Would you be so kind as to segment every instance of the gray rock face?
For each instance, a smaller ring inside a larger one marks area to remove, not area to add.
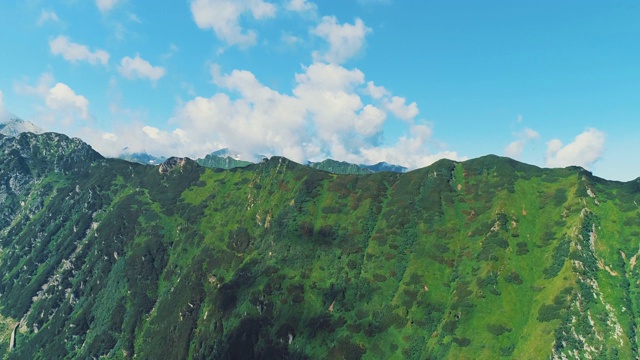
[[[186,158],[176,157],[170,157],[170,158],[163,162],[159,167],[159,172],[162,174],[167,173],[172,170],[178,167],[180,168],[184,166],[186,162]]]

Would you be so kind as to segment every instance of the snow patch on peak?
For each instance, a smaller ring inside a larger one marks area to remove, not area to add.
[[[0,134],[11,137],[17,137],[20,133],[28,132],[36,134],[40,134],[44,132],[44,130],[36,125],[28,121],[23,120],[18,118],[15,118],[8,121],[0,123]]]

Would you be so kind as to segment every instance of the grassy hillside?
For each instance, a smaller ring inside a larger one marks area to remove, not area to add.
[[[493,155],[460,163],[445,160],[406,174],[337,175],[315,170],[278,157],[246,167],[227,170],[204,168],[185,158],[162,168],[103,158],[65,137],[23,136],[16,140],[0,137],[0,189],[6,222],[0,231],[0,351],[6,359],[111,357],[153,359],[325,358],[366,359],[405,358],[426,359],[567,358],[637,358],[640,275],[636,264],[640,248],[640,182],[619,183],[602,180],[579,168],[542,169]],[[51,166],[50,153],[36,153],[33,144],[47,142],[67,151],[64,159],[74,159],[75,166]],[[6,334],[19,322],[16,348],[9,352]],[[8,185],[22,179],[20,187]]]

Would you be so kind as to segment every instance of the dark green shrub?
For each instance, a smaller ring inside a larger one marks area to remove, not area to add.
[[[512,271],[512,272],[508,274],[505,276],[505,280],[506,282],[515,284],[520,285],[524,282],[523,281],[520,276],[516,271]]]
[[[453,337],[452,340],[454,343],[460,347],[466,347],[470,345],[471,344],[471,340],[469,338],[463,337],[461,338],[457,337]]]
[[[506,332],[510,332],[513,330],[512,329],[501,324],[488,324],[486,327],[488,332],[496,336],[500,336]]]

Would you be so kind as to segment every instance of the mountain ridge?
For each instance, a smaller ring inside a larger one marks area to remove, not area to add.
[[[32,176],[18,188],[0,187],[6,217],[0,231],[0,355],[7,359],[54,358],[263,358],[269,355],[284,358],[480,358],[575,357],[575,353],[608,358],[638,357],[637,322],[640,273],[635,264],[640,252],[640,188],[638,180],[624,183],[600,179],[582,168],[545,169],[493,155],[461,162],[443,159],[429,166],[402,174],[387,172],[364,175],[340,175],[319,171],[278,156],[259,163],[229,170],[204,168],[191,160],[174,158],[163,168],[102,157],[84,143],[58,134],[25,134],[17,138],[0,137],[0,184],[10,184],[17,173]],[[8,351],[10,333],[18,325],[15,348]]]
[[[405,167],[388,163],[384,161],[374,164],[369,165],[363,164],[356,164],[328,158],[320,162],[308,162],[304,165],[317,169],[327,171],[336,174],[363,174],[387,171],[398,173],[404,173],[410,171]],[[241,160],[236,156],[231,156],[232,152],[227,148],[223,148],[210,153],[203,158],[193,159],[202,166],[213,168],[230,169],[238,167],[243,167],[254,163],[247,161]],[[0,124],[0,135],[12,137],[16,137],[23,133],[28,133],[41,134],[47,132],[31,122],[16,118]],[[144,152],[124,153],[116,158],[147,165],[158,165],[167,160],[167,157],[157,157]],[[492,156],[503,157],[499,155],[489,154],[472,159],[481,159],[487,156]],[[523,164],[534,166],[508,157],[504,157]],[[640,176],[635,179],[628,181],[634,181],[640,179]]]

